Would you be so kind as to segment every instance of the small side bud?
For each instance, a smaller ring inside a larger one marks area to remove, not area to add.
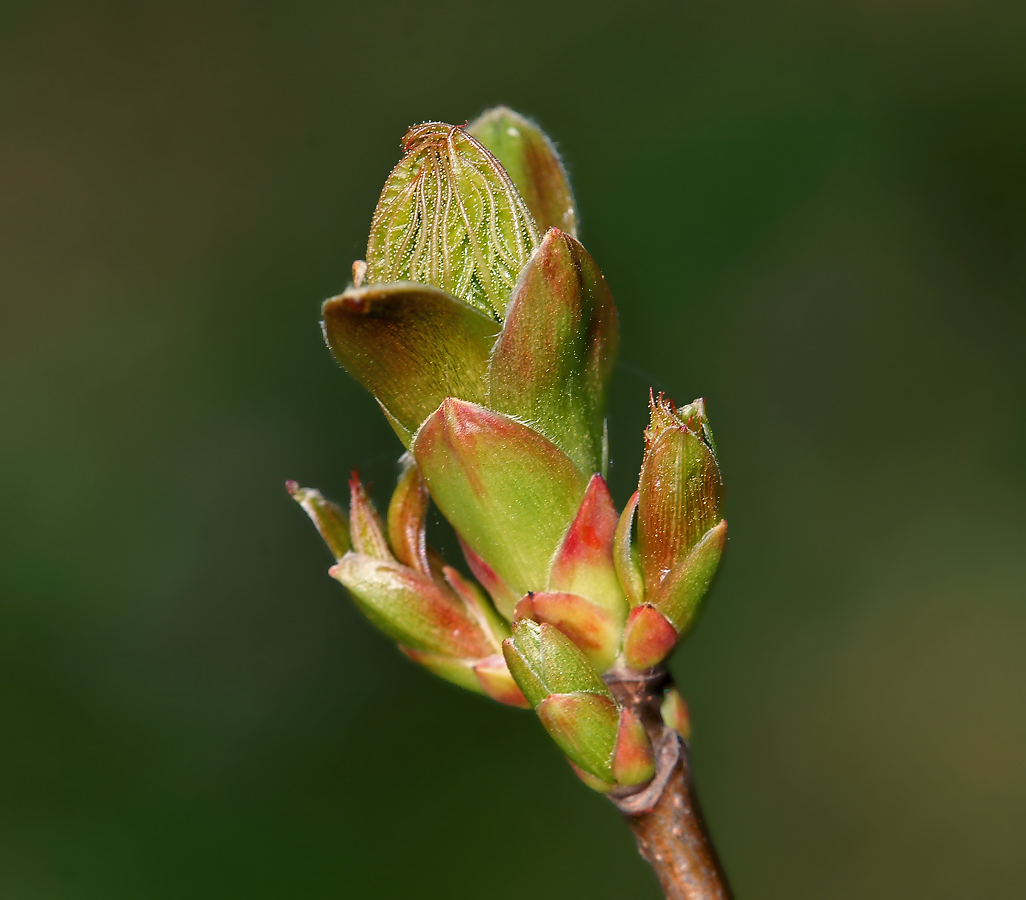
[[[703,536],[690,552],[664,580],[652,602],[674,625],[680,633],[684,633],[692,623],[700,601],[707,591],[715,575],[726,544],[727,522],[722,520]]]
[[[663,614],[650,604],[644,604],[633,608],[624,631],[624,655],[629,667],[638,670],[644,670],[657,665],[667,657],[677,643],[679,635],[676,628]]]
[[[674,688],[669,688],[665,693],[660,709],[662,719],[665,725],[678,733],[683,740],[687,741],[690,737],[690,723],[688,707],[682,695]]]
[[[655,775],[655,764],[653,748],[643,725],[635,712],[624,707],[621,711],[617,737],[612,757],[611,770],[618,784],[627,786],[641,784],[650,780]]]

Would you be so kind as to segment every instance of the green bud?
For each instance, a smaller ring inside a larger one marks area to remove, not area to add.
[[[403,140],[404,156],[387,179],[373,218],[367,252],[364,282],[369,285],[405,281],[434,285],[500,321],[518,274],[540,240],[534,219],[504,168],[480,142],[455,126],[431,122],[409,128]]]
[[[286,488],[291,496],[305,511],[317,529],[335,559],[340,560],[351,547],[348,524],[345,514],[339,506],[328,500],[316,489],[302,488],[296,481],[286,481]]]
[[[703,402],[698,400],[679,411],[661,396],[651,400],[651,423],[645,434],[646,447],[639,484],[638,519],[638,549],[645,601],[657,609],[682,633],[689,626],[701,597],[709,585],[725,541],[726,525],[720,518],[722,483],[711,432],[706,421]]]
[[[495,345],[489,372],[489,406],[527,422],[562,448],[587,475],[602,470],[606,458],[604,420],[607,391],[619,340],[616,308],[603,275],[582,246],[572,237],[554,229],[550,230],[525,268],[512,295],[503,330]]]
[[[605,782],[615,783],[616,779],[612,769],[611,760],[616,744],[619,721],[619,711],[615,702],[610,698],[592,693],[551,694],[536,707],[538,716],[549,735],[572,762],[588,773]]]
[[[685,740],[690,740],[690,721],[688,707],[682,695],[674,688],[668,688],[665,693],[660,708],[661,717],[665,725],[675,731]]]
[[[536,708],[550,694],[586,692],[599,695],[612,699],[612,695],[601,678],[578,647],[555,627],[546,623],[538,624],[526,618],[513,623],[512,637],[503,642],[503,652],[511,673],[532,706]]]
[[[485,112],[465,129],[494,154],[509,174],[534,216],[540,231],[555,227],[576,237],[578,224],[576,205],[565,169],[552,142],[536,124],[506,107],[501,106]]]
[[[710,529],[668,575],[653,598],[652,603],[682,633],[687,630],[693,619],[698,606],[713,580],[725,547],[727,535],[727,523],[722,519],[717,525]]]
[[[531,590],[545,590],[552,559],[577,512],[587,487],[587,479],[565,454],[541,434],[511,418],[470,403],[448,398],[420,429],[413,443],[412,450],[435,504],[468,545],[519,597]],[[513,611],[499,608],[507,617]]]

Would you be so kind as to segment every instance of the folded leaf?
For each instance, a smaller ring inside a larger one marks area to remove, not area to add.
[[[540,231],[556,227],[576,237],[578,217],[575,202],[566,172],[552,142],[536,124],[504,106],[499,106],[484,113],[467,128],[467,132],[477,138],[499,161],[509,174],[535,218]]]
[[[336,360],[379,401],[404,445],[408,447],[413,433],[447,396],[483,402],[486,392],[486,376],[490,354],[499,330],[498,322],[438,288],[423,284],[395,283],[354,288],[326,301],[322,307],[324,336]]]
[[[529,261],[513,292],[503,330],[495,346],[489,373],[489,406],[527,422],[563,449],[588,476],[603,466],[603,427],[607,390],[619,341],[618,322],[614,302],[602,274],[582,246],[570,236],[552,228]]]
[[[474,404],[448,398],[420,429],[413,443],[413,452],[435,504],[469,547],[518,595],[546,588],[551,561],[582,501],[588,480],[556,446],[528,426]]]
[[[512,288],[524,263],[538,244],[538,234],[534,219],[504,168],[481,143],[460,129],[443,123],[431,122],[411,127],[403,138],[404,156],[388,177],[373,217],[366,258],[365,284],[407,281],[435,285],[478,309],[501,321]]]

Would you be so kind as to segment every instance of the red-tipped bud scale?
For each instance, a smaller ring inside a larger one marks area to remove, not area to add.
[[[289,480],[286,484],[286,488],[291,496],[305,511],[317,529],[335,560],[340,560],[351,547],[348,524],[345,513],[338,505],[327,499],[316,489],[302,488],[297,482]]]

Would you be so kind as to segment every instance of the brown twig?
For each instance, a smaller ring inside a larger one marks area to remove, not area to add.
[[[635,836],[640,854],[652,867],[668,900],[730,900],[732,894],[715,852],[699,808],[690,769],[687,744],[678,734],[663,723],[659,708],[663,690],[673,684],[670,674],[660,667],[644,672],[618,667],[605,676],[606,683],[620,704],[629,706],[638,714],[645,726],[656,752],[656,775],[648,784],[629,793],[610,793],[610,800],[624,813]]]

